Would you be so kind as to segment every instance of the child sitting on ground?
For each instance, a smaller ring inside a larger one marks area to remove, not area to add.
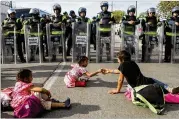
[[[86,86],[86,82],[90,77],[94,76],[99,73],[101,73],[101,69],[100,69],[93,73],[89,73],[86,69],[86,68],[88,64],[88,58],[85,56],[81,56],[79,62],[78,60],[78,64],[74,65],[72,69],[66,73],[64,80],[65,83],[68,88],[77,87],[84,87]],[[82,77],[85,76],[87,77]]]
[[[19,107],[26,99],[33,95],[37,97],[40,101],[42,105],[45,110],[50,110],[52,108],[69,108],[70,106],[70,98],[66,98],[68,99],[64,102],[62,102],[52,101],[51,97],[51,93],[47,90],[45,88],[39,87],[34,86],[32,83],[33,78],[32,77],[32,72],[30,70],[26,69],[22,69],[17,75],[17,81],[14,88],[12,95],[12,99],[11,104],[12,108],[15,109]]]

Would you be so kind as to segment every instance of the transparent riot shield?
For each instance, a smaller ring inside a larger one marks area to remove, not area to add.
[[[144,44],[145,48],[144,46],[145,49],[144,62],[159,62],[160,58],[160,46],[162,46],[158,44],[161,43],[159,40],[163,40],[159,38],[159,35],[157,31],[157,26],[153,26],[148,24],[146,24],[145,35],[145,46]]]
[[[138,29],[139,25],[133,26],[129,26],[122,24],[121,25],[121,46],[120,50],[124,50],[128,51],[131,55],[131,58],[137,62],[138,62],[139,54],[139,32],[136,30],[134,29]]]
[[[26,49],[26,61],[27,63],[31,62],[36,63],[42,63],[42,54],[41,50],[42,51],[41,47],[42,43],[41,45],[42,41],[41,42],[42,37],[42,32],[40,28],[40,24],[35,24],[37,25],[25,25],[24,30],[25,43]]]
[[[64,25],[58,26],[60,25],[52,24],[47,24],[46,27],[47,39],[48,45],[49,57],[49,61],[61,61],[66,62],[66,48],[64,34],[65,34],[65,30]]]
[[[165,24],[162,20],[160,27],[159,25],[158,29],[157,33],[158,31],[159,41],[159,63],[162,63],[163,56],[164,50],[163,46],[164,40],[164,34]]]
[[[2,63],[5,64],[15,63],[16,65],[17,61],[17,52],[16,48],[17,50],[16,43],[17,34],[18,34],[15,27],[13,26],[4,26],[2,29],[2,36],[1,47],[2,59]]]
[[[98,24],[97,22],[96,27],[96,61],[97,63],[102,62],[108,61],[113,62],[114,60],[114,50],[115,34],[114,25],[110,24]]]
[[[90,24],[83,22],[74,22],[76,23],[72,23],[72,62],[75,62],[76,60],[78,61],[81,55],[82,56],[87,56],[90,62]]]
[[[171,63],[175,63],[175,62],[179,61],[179,27],[174,24],[172,26],[172,46],[173,46],[171,50]]]

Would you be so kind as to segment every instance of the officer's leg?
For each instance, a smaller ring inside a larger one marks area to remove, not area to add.
[[[151,45],[152,39],[151,35],[149,38],[149,43],[150,47],[148,47],[147,51],[148,49],[148,59],[147,57],[148,61],[150,61],[152,53],[153,47],[154,47],[152,43]]]
[[[171,58],[171,50],[172,46],[171,41],[172,38],[167,36],[166,38],[165,47],[165,53],[164,62],[170,62]]]
[[[23,55],[22,47],[22,43],[23,39],[22,35],[19,35],[17,38],[16,42],[17,46],[17,51],[20,59],[22,63],[26,62]]]
[[[110,55],[111,49],[110,51],[111,47],[110,49],[110,43],[106,43],[106,50],[107,60],[108,62],[111,58]]]
[[[45,46],[46,46],[44,50],[46,50],[46,54],[44,55],[48,56],[48,48],[47,37],[48,36],[44,35],[44,42]]]
[[[35,55],[37,48],[38,47],[33,45],[28,47],[30,47],[30,61],[34,61],[35,59]]]
[[[93,34],[92,37],[94,45],[94,50],[96,50],[96,34]]]
[[[23,49],[22,48],[24,54],[26,52],[26,48],[25,43],[24,34],[21,34],[20,38],[21,36],[21,38]]]
[[[12,63],[14,60],[14,46],[12,45],[11,44],[9,50],[10,48],[9,52],[10,50],[10,55],[11,53],[13,57],[12,58]]]
[[[55,46],[53,42],[52,47],[52,57],[51,61],[55,61],[56,59],[56,51],[57,53],[56,49],[57,51],[57,47],[56,44]]]
[[[44,62],[46,59],[45,58],[44,49],[45,51],[43,43],[44,43],[44,41],[43,36],[39,37],[41,38],[40,42],[41,40],[40,44],[41,42],[41,54]]]
[[[68,37],[67,46],[67,56],[70,56],[70,52],[72,47],[72,34],[70,33]]]
[[[144,36],[142,40],[142,57],[141,61],[144,62],[145,61],[146,53],[145,55],[146,51],[146,47],[145,36]]]

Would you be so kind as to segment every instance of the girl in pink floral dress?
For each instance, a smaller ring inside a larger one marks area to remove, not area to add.
[[[39,87],[35,87],[32,83],[33,78],[32,77],[32,73],[31,71],[27,69],[22,69],[17,75],[17,81],[14,88],[12,95],[12,97],[11,106],[15,109],[22,104],[28,98],[33,95],[37,97],[41,102],[42,106],[43,104],[44,109],[49,110],[52,108],[57,108],[64,107],[69,108],[70,106],[70,100],[68,97],[66,101],[62,103],[63,102],[52,102],[51,99],[51,93],[47,90],[44,88]]]
[[[88,58],[86,56],[82,56],[79,61],[78,64],[72,65],[72,69],[66,73],[64,80],[65,83],[68,88],[77,87],[84,87],[86,86],[86,82],[88,79],[89,78],[96,75],[96,74],[101,73],[101,69],[100,69],[93,73],[89,73],[86,69],[86,68],[88,64]],[[83,77],[84,76],[86,77]]]

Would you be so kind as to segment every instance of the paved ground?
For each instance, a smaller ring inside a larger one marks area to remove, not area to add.
[[[23,68],[25,68],[29,69],[33,71],[33,76],[34,78],[33,83],[37,84],[35,85],[43,86],[43,84],[46,80],[49,76],[50,77],[53,72],[58,66],[59,63],[45,63],[39,64],[37,63],[29,64],[23,63],[25,64],[5,64],[1,65],[1,88],[9,87],[10,86],[14,86],[14,84],[16,80],[16,76],[19,70]]]
[[[36,85],[43,86],[51,91],[53,97],[62,101],[66,99],[66,97],[71,97],[72,107],[70,110],[66,110],[60,109],[47,112],[42,115],[42,118],[63,118],[67,119],[82,118],[90,118],[95,119],[104,118],[108,119],[115,118],[178,118],[179,112],[179,105],[173,105],[169,104],[166,106],[166,110],[164,115],[160,116],[153,114],[148,108],[138,107],[134,105],[124,97],[124,92],[126,87],[126,82],[124,82],[124,85],[120,94],[114,95],[107,94],[107,91],[113,88],[116,88],[118,75],[104,75],[100,74],[94,77],[88,82],[87,87],[83,88],[73,88],[69,89],[65,87],[63,80],[65,74],[70,68],[70,63],[51,63],[37,64],[33,64],[3,65],[1,67],[1,89],[9,86],[13,86],[15,82],[15,77],[17,73],[20,68],[28,68],[32,70],[34,78],[33,82]],[[144,64],[140,63],[139,65],[144,75],[156,78],[172,86],[179,86],[178,74],[179,72],[179,64],[158,64],[152,63]],[[91,72],[103,67],[104,68],[117,68],[119,64],[115,63],[102,63],[98,64],[94,63],[90,63],[87,69]],[[6,112],[1,112],[2,118],[12,118],[13,113],[11,110]],[[119,36],[115,36],[117,40],[115,44],[116,49],[119,49],[120,41],[118,37]],[[94,50],[91,50],[93,56],[95,52]],[[92,62],[95,62],[94,57]]]
[[[70,110],[66,110],[60,109],[47,112],[42,115],[43,118],[63,118],[67,119],[82,118],[90,118],[95,119],[104,118],[108,119],[109,118],[151,118],[178,118],[179,112],[179,105],[175,105],[167,104],[165,114],[161,116],[152,113],[148,108],[138,107],[134,105],[124,97],[124,93],[126,84],[124,81],[124,85],[120,94],[113,95],[107,94],[107,91],[111,89],[116,87],[117,83],[116,83],[118,76],[113,74],[105,75],[100,74],[94,77],[88,82],[87,87],[83,88],[71,88],[69,89],[65,87],[63,80],[65,74],[70,68],[70,63],[61,63],[55,71],[54,73],[49,79],[44,86],[52,92],[53,97],[62,101],[66,99],[66,97],[71,97],[72,107]],[[179,85],[178,75],[179,71],[179,64],[159,64],[149,63],[147,64],[139,64],[142,72],[147,76],[153,77],[167,83],[172,86],[176,86]],[[90,63],[87,69],[91,72],[103,67],[106,68],[117,68],[119,64],[115,63],[97,64]],[[2,112],[0,117],[5,118],[12,117],[13,112]],[[46,75],[47,71],[42,75]],[[55,70],[55,63],[53,67]],[[36,68],[33,69],[36,70]]]

